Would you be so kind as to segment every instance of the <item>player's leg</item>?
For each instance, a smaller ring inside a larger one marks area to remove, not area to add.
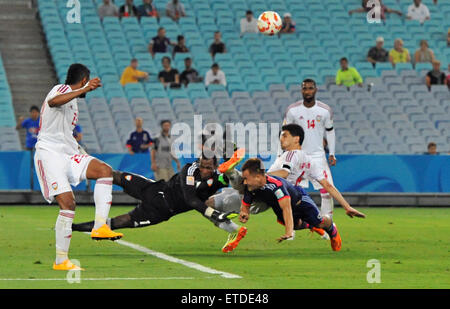
[[[313,181],[314,188],[319,190],[321,198],[321,214],[326,215],[332,217],[334,208],[334,202],[332,197],[320,184],[315,181]],[[313,159],[315,164],[317,164],[321,168],[326,179],[333,185],[333,182],[330,168],[325,158],[317,158]]]
[[[131,219],[130,215],[127,213],[113,218],[109,218],[107,221],[108,227],[109,225],[112,230],[118,229],[125,228],[133,228],[134,226],[133,222]],[[76,224],[72,224],[72,230],[75,231],[85,232],[89,232],[93,229],[95,221],[89,221],[91,222],[87,222]]]
[[[71,263],[68,256],[72,231],[71,226],[75,213],[75,201],[66,173],[66,167],[67,163],[64,157],[56,153],[38,149],[34,155],[35,168],[42,193],[45,199],[50,203],[56,198],[59,205],[60,209],[55,225],[56,252],[56,256],[53,269],[58,270],[71,270],[82,269]]]
[[[60,209],[58,217],[55,226],[56,252],[56,257],[55,262],[54,269],[65,263],[69,260],[68,255],[72,234],[72,225],[75,214],[75,198],[72,192],[67,192],[57,195],[55,198],[59,205]]]
[[[150,179],[148,179],[140,175],[135,174],[126,172],[118,171],[113,171],[113,181],[114,185],[117,185],[123,188],[125,193],[139,200],[144,200],[144,192],[147,187],[152,184],[157,182]]]
[[[91,233],[91,237],[96,240],[109,239],[114,240],[123,237],[123,234],[113,232],[106,223],[108,218],[109,213],[112,202],[112,195],[113,175],[112,168],[107,164],[101,161],[91,157],[87,157],[90,159],[85,170],[84,177],[80,178],[94,179],[96,182],[94,189],[95,215],[95,221],[94,228]]]
[[[323,229],[329,235],[331,243],[332,248],[334,251],[338,251],[341,249],[341,245],[342,241],[338,231],[331,217],[326,215],[322,216],[318,208],[312,199],[307,195],[302,197],[302,202],[298,205],[296,205],[294,212],[294,217],[299,218],[308,223],[310,226]]]

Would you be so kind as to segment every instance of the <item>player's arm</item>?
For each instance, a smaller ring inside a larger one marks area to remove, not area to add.
[[[288,177],[289,173],[289,172],[283,169],[279,169],[281,170],[269,171],[267,174],[274,176],[275,176],[279,177],[287,179],[286,178]]]
[[[205,216],[205,217],[213,219],[219,222],[223,222],[230,219],[235,217],[236,215],[233,216],[229,213],[222,213],[212,208],[207,206],[204,202],[199,199],[196,193],[195,185],[196,181],[194,174],[197,169],[189,171],[189,167],[185,166],[180,174],[181,180],[181,187],[184,199],[185,202],[192,208],[196,210]]]
[[[95,78],[91,80],[84,86],[84,87],[66,94],[57,95],[48,101],[48,105],[51,107],[59,107],[67,103],[80,96],[81,95],[94,90],[101,86],[101,82],[99,78]]]
[[[339,191],[325,179],[323,179],[318,182],[322,185],[322,186],[333,198],[339,202],[341,206],[345,209],[346,213],[349,217],[353,218],[353,216],[363,218],[365,218],[365,214],[362,213],[351,207],[349,203],[347,202]]]
[[[18,130],[22,128],[23,128],[23,124],[25,119],[23,116],[20,116],[17,123],[16,128],[16,130]]]
[[[335,131],[333,125],[333,115],[331,110],[330,109],[328,116],[326,117],[325,130],[326,139],[328,144],[329,152],[329,162],[331,166],[332,166],[336,165],[335,150],[336,140]]]
[[[250,194],[249,195],[247,191],[245,191],[244,194],[241,204],[241,206],[239,218],[240,222],[245,223],[249,220],[250,212],[249,210],[253,199],[252,198]]]
[[[285,234],[278,239],[278,241],[289,240],[294,238],[294,227],[292,209],[291,204],[291,200],[290,196],[286,196],[279,200],[278,201],[279,205],[282,210],[283,219],[285,224]]]

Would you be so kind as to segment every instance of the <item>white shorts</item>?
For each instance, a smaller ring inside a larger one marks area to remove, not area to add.
[[[315,158],[311,158],[311,162],[317,166],[321,169],[323,174],[330,184],[334,185],[333,182],[331,171],[327,162],[326,157],[319,157]],[[300,183],[300,186],[304,188],[308,188],[309,186],[309,180],[312,183],[315,190],[319,190],[323,188],[322,187],[318,181],[311,179],[307,178],[302,179]]]
[[[39,148],[36,151],[34,158],[35,170],[37,174],[42,194],[47,202],[51,203],[56,195],[63,193],[72,191],[71,185],[76,186],[82,181],[86,179],[86,172],[89,164],[95,157],[80,154],[72,155],[63,154]]]

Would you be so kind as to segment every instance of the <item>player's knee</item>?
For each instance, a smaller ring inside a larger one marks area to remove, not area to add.
[[[332,221],[331,217],[327,215],[323,215],[323,219],[321,223],[320,223],[318,227],[321,228],[327,228],[331,226],[332,222]]]
[[[114,170],[112,173],[113,173],[113,184],[115,185],[119,185],[120,187],[122,180],[121,182],[122,172]]]
[[[104,178],[113,177],[113,172],[112,167],[105,163],[103,163],[99,166],[98,173],[98,178]]]
[[[58,202],[60,206],[61,209],[66,210],[70,210],[74,211],[76,207],[76,203],[74,198],[68,197],[64,197],[60,199],[59,198]]]

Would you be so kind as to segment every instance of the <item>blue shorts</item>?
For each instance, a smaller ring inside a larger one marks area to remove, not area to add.
[[[297,190],[302,193],[302,200],[298,203],[292,207],[293,213],[294,222],[296,222],[300,219],[306,222],[315,227],[318,227],[322,223],[323,219],[317,206],[310,196],[306,192],[302,187],[296,187]]]

